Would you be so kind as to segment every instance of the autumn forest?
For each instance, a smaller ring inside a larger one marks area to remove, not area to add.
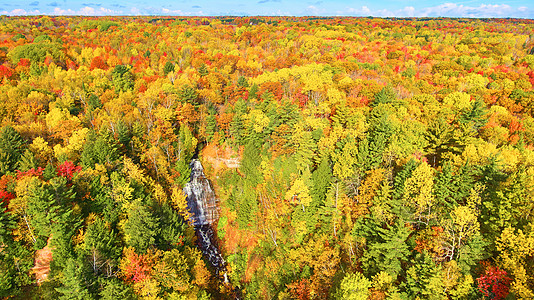
[[[534,299],[534,20],[505,19],[277,17],[0,17],[0,299]],[[210,208],[216,217],[209,220],[212,247],[220,251],[221,265],[214,265],[206,253],[186,186],[193,178],[192,167],[202,165],[205,185],[218,198]]]

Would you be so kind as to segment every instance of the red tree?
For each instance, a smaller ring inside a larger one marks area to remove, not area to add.
[[[0,79],[5,78],[3,77],[10,78],[13,74],[13,70],[10,68],[4,65],[0,65]]]
[[[66,177],[67,179],[71,180],[74,174],[75,173],[79,172],[82,168],[81,166],[77,166],[72,163],[74,162],[69,161],[65,161],[64,163],[58,166],[57,171],[57,175],[60,176]]]
[[[511,278],[509,278],[507,272],[496,267],[491,266],[485,270],[485,274],[478,278],[477,280],[479,291],[486,297],[497,300],[505,298],[509,293]]]
[[[99,69],[107,70],[109,67],[107,63],[102,57],[98,56],[97,56],[92,59],[90,67],[90,70]]]
[[[126,281],[131,282],[138,282],[147,279],[150,275],[152,269],[150,260],[148,259],[148,255],[142,255],[136,254],[133,248],[128,248],[124,250],[124,257],[120,263],[122,273]]]
[[[3,203],[6,208],[9,204],[9,201],[14,198],[16,197],[11,193],[1,190],[0,191],[0,203]]]
[[[33,168],[26,171],[22,171],[16,170],[17,176],[17,180],[27,176],[36,176],[38,177],[42,175],[44,170],[42,167],[39,167],[36,169]]]

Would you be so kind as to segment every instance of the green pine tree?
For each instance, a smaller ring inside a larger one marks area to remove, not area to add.
[[[132,300],[136,299],[135,295],[130,287],[124,284],[123,282],[116,278],[109,278],[111,279],[101,280],[103,287],[99,295],[102,300],[115,300],[117,299]]]
[[[121,249],[116,234],[103,219],[97,217],[94,222],[87,227],[84,239],[84,249],[87,254],[89,263],[94,274],[98,275],[104,267],[110,263],[110,261],[119,258],[121,254]]]
[[[35,157],[31,151],[27,149],[26,149],[22,155],[18,164],[20,172],[21,171],[27,171],[31,169],[36,169],[38,165],[38,163]]]
[[[406,294],[408,295],[409,299],[443,299],[447,297],[444,293],[442,274],[428,253],[424,252],[417,254],[413,264],[406,272],[406,281],[403,285]]]
[[[143,204],[140,199],[136,199],[131,204],[127,212],[128,218],[123,227],[126,238],[127,245],[134,247],[137,253],[145,253],[149,247],[155,244],[155,240],[159,227],[158,221],[152,213],[150,208]]]
[[[112,81],[114,86],[117,93],[132,90],[134,86],[134,77],[131,71],[132,66],[122,65],[117,65],[112,72]]]
[[[83,265],[73,259],[69,259],[63,271],[63,275],[59,278],[62,286],[56,288],[56,291],[60,293],[61,295],[59,299],[64,300],[90,300],[95,298],[88,289],[86,277],[84,274],[85,272]]]
[[[7,125],[0,129],[0,176],[5,174],[9,172],[13,172],[16,168],[19,160],[23,152],[23,140],[19,133],[11,126]]]
[[[375,221],[371,219],[359,219],[353,229],[353,235],[357,237],[362,237],[366,239],[366,249],[361,260],[364,273],[369,276],[373,276],[382,271],[389,273],[394,279],[402,272],[402,263],[407,260],[410,252],[406,241],[410,233],[409,229],[405,227],[403,221],[397,221],[397,223],[391,226],[386,226],[385,228]]]

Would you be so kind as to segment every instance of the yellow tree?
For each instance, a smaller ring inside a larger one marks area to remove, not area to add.
[[[413,172],[411,177],[406,180],[403,201],[405,206],[411,208],[413,222],[428,225],[430,220],[434,217],[432,210],[435,200],[433,193],[433,184],[434,170],[428,163],[422,162]]]
[[[473,277],[469,274],[462,274],[462,271],[455,260],[452,260],[443,264],[443,268],[441,273],[441,277],[445,291],[451,299],[464,299],[468,296],[470,292],[473,287],[474,282]]]
[[[187,205],[187,197],[183,191],[179,187],[175,186],[172,188],[171,197],[171,205],[183,216],[185,220],[190,220],[191,216],[191,214],[188,210]]]
[[[459,256],[459,249],[467,243],[468,241],[474,234],[479,232],[478,213],[474,208],[460,205],[458,206],[452,211],[450,219],[445,221],[444,228],[445,235],[444,254],[446,259],[451,260]]]
[[[511,286],[511,291],[519,299],[530,299],[534,298],[534,270],[532,260],[534,253],[534,233],[533,228],[534,224],[530,223],[526,228],[525,233],[521,229],[515,230],[511,227],[505,228],[496,242],[497,249],[500,253],[499,257],[499,261],[503,268],[509,272],[509,274],[513,276],[513,280]]]
[[[305,207],[309,206],[312,200],[310,193],[309,188],[306,182],[309,181],[309,176],[310,176],[309,172],[305,172],[301,177],[296,178],[291,187],[286,193],[286,197],[292,204],[301,205],[303,211],[305,211]]]

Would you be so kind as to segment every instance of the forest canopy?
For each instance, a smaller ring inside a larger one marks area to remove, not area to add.
[[[358,299],[534,299],[534,21],[523,19],[424,19],[253,17],[4,17],[0,21],[0,298],[12,299]],[[226,265],[227,283],[201,252],[183,189],[190,178],[192,158],[200,159],[219,199],[220,218],[213,225]]]

